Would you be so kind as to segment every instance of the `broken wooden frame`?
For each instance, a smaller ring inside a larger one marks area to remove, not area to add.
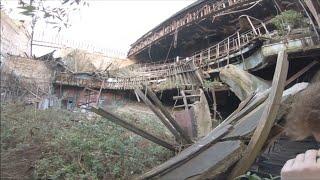
[[[282,80],[275,78],[273,85],[273,90],[269,89],[252,95],[242,102],[238,109],[236,111],[239,113],[232,114],[222,123],[213,130],[205,137],[196,142],[195,144],[189,147],[178,155],[159,166],[139,177],[139,179],[147,179],[151,178],[168,179],[172,178],[179,179],[186,179],[190,178],[195,179],[216,178],[238,161],[245,152],[246,148],[245,142],[249,141],[252,134],[258,125],[260,120],[267,108],[271,100],[267,100],[268,96],[272,99],[281,99],[279,96],[280,92],[284,85],[283,79],[286,80],[285,71],[283,69],[280,76]],[[289,95],[293,95],[304,89],[307,86],[299,86],[294,90],[288,89],[287,92],[282,95],[282,102],[287,99]],[[217,132],[227,127],[228,127],[226,134],[219,137],[217,142],[213,135],[219,136]],[[277,86],[282,83],[282,88]],[[271,127],[274,125],[271,122]],[[274,92],[269,95],[271,91]],[[281,106],[280,109],[285,107]],[[210,140],[214,140],[211,143]]]
[[[146,94],[145,94],[139,89],[135,89],[135,92],[148,106],[158,117],[162,122],[170,131],[175,136],[177,140],[183,140],[183,142],[188,143],[192,143],[191,139],[175,120],[168,110],[163,106],[161,102],[151,89],[146,86],[144,86],[144,87]],[[150,101],[146,95],[148,95],[152,100],[154,104]]]
[[[136,89],[135,92],[140,98],[150,109],[160,120],[164,125],[173,135],[176,139],[177,140],[182,140],[180,135],[179,133],[170,123],[164,116],[151,102],[144,94],[140,89]]]

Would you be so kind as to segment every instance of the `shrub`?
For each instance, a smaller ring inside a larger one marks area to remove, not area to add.
[[[272,23],[276,28],[279,31],[280,35],[284,35],[284,34],[287,30],[288,26],[290,26],[290,28],[294,28],[303,27],[307,25],[307,24],[302,14],[296,11],[292,10],[287,10],[278,15],[271,20]]]

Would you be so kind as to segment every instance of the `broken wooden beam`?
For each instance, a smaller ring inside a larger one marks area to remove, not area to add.
[[[180,126],[175,120],[168,110],[163,106],[161,102],[158,98],[149,87],[145,86],[146,90],[146,91],[148,95],[163,114],[169,121],[174,128],[178,131],[183,139],[188,143],[193,143],[191,139],[187,134]]]
[[[320,18],[319,11],[318,13],[314,4],[315,3],[311,1],[313,0],[304,0],[304,1],[306,4],[309,10],[313,16],[316,21],[319,28],[320,28]]]
[[[278,54],[277,63],[273,79],[271,92],[266,102],[267,103],[261,116],[260,120],[247,148],[243,156],[236,165],[232,171],[231,176],[230,174],[229,179],[233,179],[245,173],[249,169],[256,158],[259,154],[264,144],[268,137],[270,131],[274,123],[280,105],[282,94],[284,89],[288,71],[288,58],[287,60],[288,54],[284,51],[280,51]]]
[[[218,142],[218,140],[222,137],[232,129],[232,125],[228,125],[221,128],[217,129],[216,129],[211,132],[204,138],[198,141],[193,145],[187,148],[182,152],[178,155],[174,157],[162,164],[141,176],[140,175],[139,179],[148,179],[158,177],[165,174],[186,163],[208,149],[209,147]],[[175,176],[177,177],[173,179],[175,179],[179,176]],[[165,179],[167,178],[162,178]]]
[[[180,91],[180,92],[182,96],[183,101],[185,108],[185,109],[188,113],[189,108],[188,110],[188,104],[186,96],[183,90]]]
[[[157,144],[170,150],[175,151],[175,149],[174,145],[171,144],[154,136],[155,135],[150,134],[147,132],[126,121],[114,114],[108,110],[96,107],[91,107],[91,109],[90,110],[99,115],[107,119],[112,122],[121,126],[130,131],[147,139]]]
[[[182,138],[179,133],[165,117],[152,103],[145,95],[140,89],[135,89],[134,91],[140,98],[154,113],[167,128],[174,136],[178,142]]]
[[[173,100],[183,99],[184,97],[187,98],[196,98],[201,96],[199,95],[187,95],[185,96],[173,96]]]

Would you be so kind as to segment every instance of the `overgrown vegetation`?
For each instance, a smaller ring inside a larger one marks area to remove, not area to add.
[[[301,13],[293,10],[289,10],[285,11],[273,18],[271,22],[276,28],[279,32],[280,35],[285,35],[288,30],[294,28],[304,27],[308,24],[307,23],[305,19]]]
[[[51,109],[40,111],[31,106],[17,105],[1,105],[1,178],[19,179],[23,178],[48,179],[129,179],[161,163],[173,155],[171,152],[144,139],[127,131],[120,127],[111,123],[103,118],[97,117],[89,120],[84,115],[73,113],[63,110]],[[159,128],[156,123],[154,129]]]
[[[280,180],[280,176],[275,176],[269,175],[269,177],[261,177],[258,175],[249,171],[247,173],[236,178],[237,179],[252,180]]]

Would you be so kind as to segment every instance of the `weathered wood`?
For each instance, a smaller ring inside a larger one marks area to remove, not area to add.
[[[249,103],[252,104],[259,104],[258,106],[254,106],[256,107],[248,112],[246,116],[241,118],[236,124],[233,121],[234,127],[234,128],[231,132],[226,135],[226,138],[237,137],[241,137],[251,135],[255,129],[266,106],[266,102],[264,100],[264,103]],[[284,91],[282,97],[281,101],[281,105],[279,108],[276,119],[278,120],[286,114],[282,113],[288,111],[287,109],[290,104],[287,104],[292,102],[290,99],[298,93],[307,87],[305,83],[300,83]],[[259,99],[265,99],[265,95],[261,95],[263,96],[259,96]],[[269,94],[270,90],[266,92]],[[238,115],[236,113],[235,117]],[[250,106],[252,105],[247,105]]]
[[[257,93],[252,93],[252,94],[245,99],[246,100],[241,101],[241,102],[235,111],[230,114],[229,117],[233,117],[232,116],[239,113],[252,99],[255,95]]]
[[[217,111],[217,105],[215,91],[214,87],[212,87],[211,91],[213,99],[213,105],[214,115],[213,113],[214,120],[218,120],[216,119]]]
[[[287,53],[284,51],[280,51],[278,55],[277,63],[276,68],[273,79],[272,89],[266,103],[266,107],[263,112],[258,125],[251,139],[247,149],[242,158],[237,164],[228,178],[233,179],[238,176],[245,173],[250,167],[259,153],[264,144],[268,137],[268,135],[274,123],[280,104],[283,91],[284,88],[288,70],[288,66]]]
[[[285,85],[287,86],[289,84],[302,75],[309,70],[315,65],[319,62],[316,61],[314,61],[312,62],[303,68],[298,72],[293,75],[287,80]]]
[[[180,126],[175,120],[168,110],[163,106],[161,102],[153,92],[151,89],[145,86],[148,95],[163,114],[169,121],[171,124],[179,133],[184,140],[189,143],[192,143],[192,141],[188,135],[187,134]]]
[[[194,106],[191,107],[192,113],[194,117],[195,121],[195,123],[197,138],[200,138],[206,136],[212,129],[212,123],[209,106],[205,95],[202,89],[198,89],[200,90],[200,100],[196,102]]]
[[[185,107],[184,103],[183,105],[175,105],[174,108],[185,108]],[[195,104],[187,104],[188,107],[191,107]]]
[[[188,105],[186,96],[183,90],[180,91],[180,92],[183,98],[183,101],[185,106],[185,110],[188,111]]]
[[[162,164],[156,167],[155,168],[139,177],[139,179],[145,179],[154,177],[165,173],[169,171],[171,171],[187,162],[191,159],[195,157],[207,149],[218,141],[220,137],[221,137],[227,133],[232,127],[233,126],[229,125],[224,127],[223,128],[214,130],[207,135],[207,136],[202,139],[198,141],[193,145],[187,148],[179,154]]]
[[[97,98],[96,106],[97,105],[98,107],[99,103],[100,97],[103,87],[104,89],[104,84],[105,80],[103,80],[101,84],[101,85]]]
[[[201,96],[199,95],[187,95],[185,96],[173,96],[173,100],[183,99],[184,97],[187,98],[196,98]]]
[[[212,155],[219,156],[215,162],[207,169],[202,173],[198,175],[192,177],[192,179],[202,179],[200,180],[209,179],[223,179],[221,178],[217,178],[217,176],[221,175],[221,174],[226,172],[229,167],[231,166],[241,158],[241,154],[245,151],[246,145],[242,142],[238,140],[234,141],[225,141],[218,143],[217,143],[215,148],[221,147],[222,148],[220,154],[218,154],[218,150],[215,151],[217,152],[212,152]],[[210,158],[211,153],[210,155],[209,153],[206,158]]]
[[[206,149],[198,155],[188,161],[175,169],[165,174],[159,176],[159,179],[164,180],[172,180],[179,179],[184,180],[189,179],[187,180],[204,179],[215,179],[215,176],[222,173],[226,171],[228,166],[229,166],[238,160],[245,149],[245,144],[238,140],[236,141],[231,141],[219,142],[212,146]],[[204,175],[204,177],[200,176]]]
[[[317,23],[319,28],[320,28],[320,12],[317,12],[317,11],[314,5],[313,4],[312,0],[304,0],[308,8],[315,19]]]
[[[179,133],[170,123],[164,116],[152,103],[145,95],[140,89],[135,89],[135,92],[146,105],[153,111],[160,120],[168,129],[174,136],[178,141],[181,140],[181,137]]]
[[[122,119],[108,110],[107,110],[100,108],[95,107],[91,107],[91,111],[92,111],[101,116],[107,119],[112,122],[121,126],[130,131],[134,132],[134,133],[143,137],[157,144],[170,150],[175,151],[175,147],[171,144],[154,136],[130,123]]]
[[[136,97],[138,102],[140,102],[140,99],[136,92],[134,91]]]

